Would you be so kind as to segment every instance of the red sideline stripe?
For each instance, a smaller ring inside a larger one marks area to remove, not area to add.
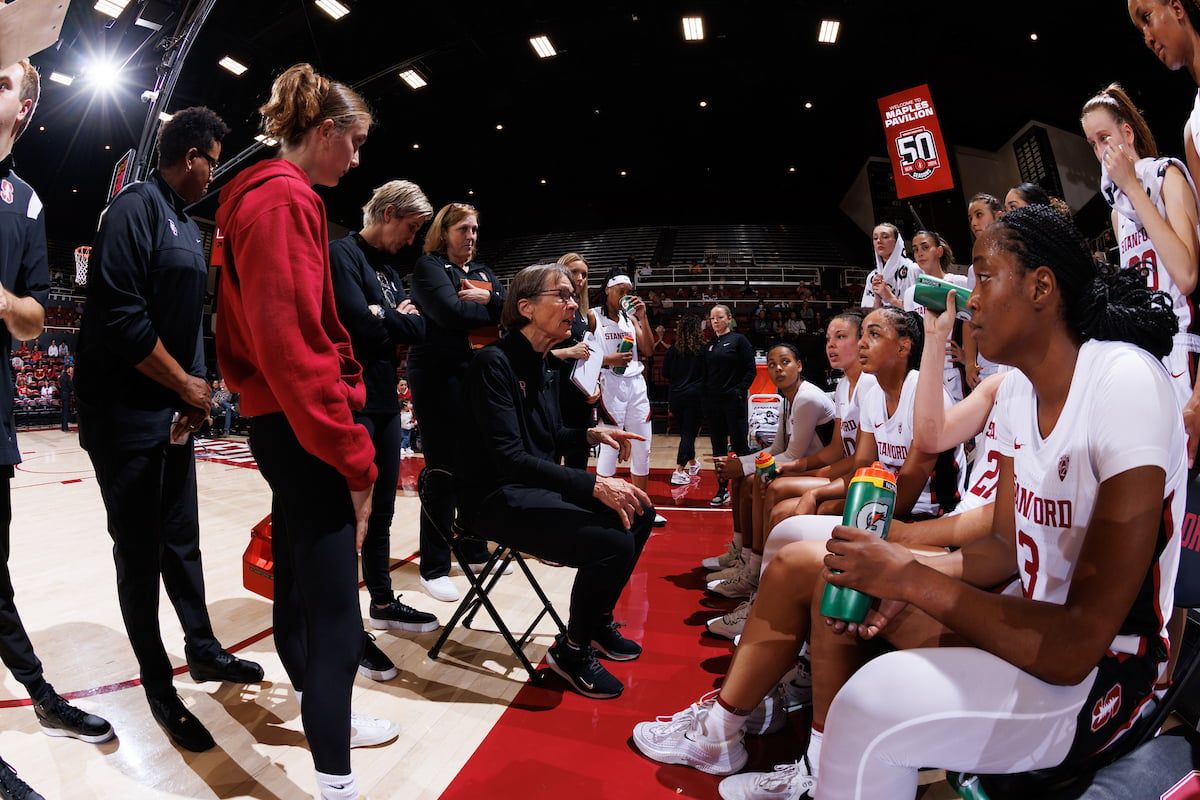
[[[140,677],[93,688],[62,693],[63,697],[69,700],[106,694],[141,685]],[[269,627],[227,648],[227,652],[234,653],[260,641],[273,633],[273,628]],[[30,706],[34,703],[30,698],[22,699],[0,700],[0,709]],[[419,551],[415,551],[409,556],[393,565],[389,571],[394,571],[404,565],[413,562],[419,555]],[[173,675],[177,676],[186,673],[189,668],[185,665],[173,669]],[[364,588],[365,581],[360,581],[357,588]]]

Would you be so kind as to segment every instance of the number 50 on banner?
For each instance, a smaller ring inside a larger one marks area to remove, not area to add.
[[[953,188],[954,183],[936,114],[927,84],[882,98],[878,101],[899,199],[906,198]]]

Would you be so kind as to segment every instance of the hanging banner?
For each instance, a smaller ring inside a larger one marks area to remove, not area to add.
[[[901,199],[951,189],[955,185],[949,164],[949,160],[928,86],[923,85],[881,98],[878,102],[896,183],[897,197]]]

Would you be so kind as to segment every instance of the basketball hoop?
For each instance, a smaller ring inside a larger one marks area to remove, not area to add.
[[[75,273],[75,282],[77,286],[86,286],[88,264],[92,248],[91,246],[81,246],[74,249]]]

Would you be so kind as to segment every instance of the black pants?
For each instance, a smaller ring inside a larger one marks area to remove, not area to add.
[[[563,425],[568,428],[587,429],[594,427],[594,406],[586,402],[586,400],[573,384],[560,383],[560,410]],[[586,469],[592,448],[584,442],[576,448],[562,453],[564,466],[580,469]]]
[[[61,399],[61,430],[65,432],[69,431],[70,411],[70,398],[64,395]]]
[[[711,442],[714,456],[722,456],[731,451],[739,455],[748,455],[751,451],[748,441],[748,422],[747,399],[744,395],[735,397],[705,398],[703,405],[704,413],[709,426]]]
[[[578,569],[572,591],[567,632],[570,639],[579,644],[587,644],[603,626],[612,621],[614,608],[637,563],[652,528],[655,512],[649,506],[634,522],[631,530],[624,529],[616,513],[595,500],[583,507],[567,502],[558,494],[545,490],[526,487],[508,487],[487,497],[472,519],[472,533],[516,548],[525,553]]]
[[[679,426],[680,440],[678,448],[676,461],[677,465],[684,465],[695,459],[695,443],[700,425],[702,411],[698,401],[680,400],[672,399],[670,405],[672,414]]]
[[[412,390],[414,407],[421,431],[422,449],[427,468],[441,468],[456,476],[460,475],[459,458],[472,457],[468,449],[471,444],[462,441],[463,420],[466,413],[464,393],[465,364],[446,369],[433,368],[410,357],[407,375]],[[449,575],[451,563],[449,547],[436,529],[450,532],[455,516],[456,498],[450,481],[431,481],[428,486],[424,512],[421,516],[419,544],[421,553],[420,575],[427,580]],[[471,544],[470,563],[481,563],[487,560],[486,549],[481,545]],[[433,516],[437,529],[431,523],[426,514]]]
[[[251,424],[250,448],[272,491],[272,546],[275,574],[275,596],[273,610],[274,638],[278,654],[295,690],[303,692],[302,722],[317,771],[340,776],[350,774],[350,735],[351,691],[364,641],[358,600],[354,513],[346,481],[335,469],[303,450],[284,415],[278,413],[255,417]]]
[[[401,426],[399,413],[379,413],[371,414],[355,413],[355,420],[366,428],[375,446],[375,461],[378,471],[366,537],[361,548],[362,571],[372,602],[381,605],[390,602],[393,597],[390,568],[390,530],[393,520],[400,465]]]
[[[44,700],[52,689],[43,677],[43,669],[20,618],[14,602],[14,590],[9,569],[11,514],[10,482],[13,472],[12,465],[2,465],[0,469],[0,659],[17,680],[21,682],[34,700]]]
[[[210,660],[220,652],[207,610],[200,548],[194,451],[190,440],[183,446],[164,444],[147,449],[126,450],[109,447],[88,450],[107,512],[108,531],[113,540],[118,596],[129,639],[139,664],[143,687],[148,695],[159,696],[173,694],[172,667],[162,641],[158,614],[161,577],[185,634],[185,653],[190,660]]]

